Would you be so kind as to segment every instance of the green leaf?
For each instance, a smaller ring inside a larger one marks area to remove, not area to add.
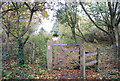
[[[40,12],[42,13],[41,14],[42,16],[47,18],[49,16],[45,10],[44,10]]]

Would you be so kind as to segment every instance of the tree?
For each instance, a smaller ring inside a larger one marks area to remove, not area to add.
[[[17,48],[18,48],[17,56],[18,58],[19,65],[23,65],[24,63],[24,58],[23,54],[24,54],[23,50],[26,43],[29,38],[29,36],[28,32],[31,26],[30,25],[32,21],[34,13],[37,13],[35,12],[39,11],[43,17],[47,17],[49,15],[45,15],[48,13],[45,11],[46,7],[45,6],[46,2],[36,2],[32,3],[20,2],[9,2],[9,3],[2,5],[2,7],[3,11],[0,14],[2,14],[2,16],[1,16],[3,21],[2,22],[4,26],[3,25],[4,32],[5,30],[7,34],[8,33],[13,37],[15,38],[18,46]],[[6,7],[3,5],[7,5],[8,6],[6,10]]]
[[[41,26],[40,32],[44,32],[43,33],[47,31],[42,27]]]
[[[56,16],[58,21],[62,24],[68,25],[70,28],[72,33],[72,37],[76,42],[76,35],[78,36],[80,36],[76,34],[76,28],[81,34],[84,39],[85,41],[85,39],[81,31],[80,31],[78,23],[79,19],[77,12],[78,12],[77,9],[77,4],[75,3],[66,3],[61,5],[66,5],[62,7],[58,10],[57,11],[57,15]]]
[[[119,31],[118,33],[119,28],[118,28],[120,21],[120,3],[118,2],[112,2],[98,3],[97,1],[96,5],[95,3],[93,7],[93,5],[89,5],[90,8],[89,8],[91,12],[89,13],[85,8],[82,2],[80,2],[80,4],[82,8],[86,14],[95,26],[99,29],[107,34],[110,38],[112,43],[114,43],[116,46],[116,53],[115,51],[116,56],[119,56],[120,58],[120,53],[119,49],[120,50],[119,46],[120,44],[118,44],[119,42],[118,43],[119,39],[118,41],[119,37]],[[119,66],[118,70],[119,69],[120,72],[120,65],[117,66]],[[118,65],[120,61],[119,59],[118,63]],[[103,28],[104,27],[106,28]]]

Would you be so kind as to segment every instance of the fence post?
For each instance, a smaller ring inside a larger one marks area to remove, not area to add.
[[[33,47],[32,52],[32,62],[34,65],[34,61],[35,53],[35,43],[33,41],[32,45],[32,49]]]
[[[58,58],[57,51],[57,45],[54,49],[54,65],[56,68],[57,62],[58,59],[56,58]]]
[[[99,66],[100,62],[100,58],[99,54],[100,56],[99,51],[97,47],[96,51],[97,49],[96,61],[97,59],[96,68],[96,72],[99,72],[100,71]]]
[[[52,41],[48,40],[47,45],[47,68],[48,70],[52,70]]]
[[[80,40],[79,52],[79,55],[83,54],[82,53],[82,41]],[[79,56],[79,64],[80,62],[80,57],[82,56]]]
[[[81,75],[81,78],[84,79],[85,79],[85,51],[86,50],[82,49],[82,52],[80,60],[82,61],[80,61],[81,65],[80,67],[81,69],[81,73],[80,71]]]

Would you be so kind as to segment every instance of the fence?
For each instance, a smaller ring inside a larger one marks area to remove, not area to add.
[[[86,55],[86,50],[82,49],[81,52],[82,52],[80,60],[81,64],[80,63],[81,67],[81,73],[80,71],[81,75],[80,73],[82,79],[83,77],[85,80],[86,75],[85,74],[85,67],[89,65],[96,64],[96,70],[98,73],[99,69],[99,64],[100,62],[98,49],[97,47],[97,52],[87,53]],[[91,56],[96,56],[96,60],[93,60],[89,62],[86,62],[87,58],[86,60],[86,57],[90,57]]]
[[[53,57],[52,50],[53,52],[52,47],[53,46],[64,46],[77,45],[78,46],[79,45],[79,48],[81,49],[77,50],[63,50],[66,51],[79,51],[79,55],[76,55],[80,57],[80,65],[79,63],[80,67],[80,72],[81,70],[80,74],[81,78],[85,79],[86,78],[85,71],[85,67],[89,65],[96,64],[96,71],[99,71],[99,61],[100,63],[99,56],[98,48],[96,52],[87,52],[87,50],[83,49],[82,50],[82,45],[81,41],[80,44],[57,44],[53,44],[52,41],[48,41],[47,44],[47,68],[50,70],[54,69],[52,68],[53,66]],[[96,60],[94,60],[87,62],[85,61],[87,60],[86,57],[90,57],[91,56],[96,56]],[[54,65],[57,60],[56,56],[57,57],[56,53],[55,55],[54,53]]]

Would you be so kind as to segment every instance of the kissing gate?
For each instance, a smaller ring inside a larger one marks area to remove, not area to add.
[[[75,66],[75,64],[75,63],[80,66],[80,74],[81,78],[85,79],[85,67],[89,65],[96,64],[95,67],[96,67],[96,71],[99,71],[99,61],[100,63],[99,57],[99,53],[97,48],[96,51],[97,52],[89,52],[86,50],[82,48],[82,44],[81,42],[78,44],[53,44],[53,42],[49,40],[47,43],[47,68],[50,70],[52,70],[54,65],[54,67],[59,66],[61,66],[59,65],[64,66]],[[89,60],[89,61],[88,63],[86,58],[90,57],[92,56],[96,56],[96,59],[94,60]],[[69,49],[70,47],[70,46],[75,47],[73,48],[71,49],[73,50]],[[72,64],[73,62],[74,64]],[[62,64],[64,65],[61,65]]]

